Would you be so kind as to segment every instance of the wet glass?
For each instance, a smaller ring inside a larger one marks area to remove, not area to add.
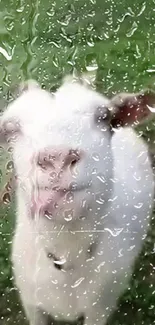
[[[53,91],[60,85],[62,77],[69,73],[78,72],[96,72],[96,89],[109,97],[120,92],[136,92],[146,88],[155,88],[155,52],[154,48],[155,30],[155,0],[146,1],[140,0],[135,1],[129,0],[116,1],[110,0],[57,0],[53,1],[47,0],[0,0],[0,109],[2,113],[7,104],[14,98],[16,86],[22,81],[31,78],[35,79],[46,89]],[[27,324],[20,300],[13,282],[10,258],[15,221],[15,187],[13,178],[14,172],[11,154],[12,150],[9,146],[6,150],[1,144],[0,149],[0,321],[0,325]],[[140,255],[136,261],[133,274],[128,287],[120,298],[117,309],[109,320],[107,324],[124,325],[155,324],[155,221],[153,217],[149,231]],[[155,121],[150,121],[136,129],[148,143],[152,160],[152,167],[155,168]],[[98,159],[94,152],[94,161]]]

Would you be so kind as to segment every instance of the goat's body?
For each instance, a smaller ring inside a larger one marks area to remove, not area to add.
[[[20,193],[17,192],[18,201],[17,218],[17,222],[13,244],[12,258],[16,283],[20,291],[21,297],[29,318],[29,307],[35,313],[37,307],[49,314],[59,319],[69,319],[73,320],[81,314],[85,314],[88,318],[88,325],[95,325],[98,318],[104,325],[112,309],[116,306],[117,300],[120,295],[124,290],[132,271],[134,261],[142,246],[142,242],[147,232],[149,224],[154,192],[153,175],[150,162],[148,156],[147,147],[141,139],[137,139],[137,135],[130,129],[121,130],[113,136],[112,145],[112,149],[114,160],[114,190],[113,195],[105,209],[103,204],[103,217],[94,230],[90,219],[88,224],[82,222],[83,228],[81,232],[80,223],[73,223],[73,227],[68,232],[67,225],[56,225],[44,219],[45,225],[45,232],[39,234],[36,229],[34,220],[27,218],[26,209],[20,198]],[[59,270],[55,268],[52,259],[48,258],[46,253],[51,253],[51,247],[61,255],[65,255],[69,254],[70,258],[65,270]],[[92,237],[97,244],[89,257],[87,250],[91,243]],[[51,231],[51,242],[48,248],[49,241],[46,242],[46,230]],[[38,323],[34,321],[35,325],[45,324],[43,323]],[[44,245],[41,244],[43,239]]]

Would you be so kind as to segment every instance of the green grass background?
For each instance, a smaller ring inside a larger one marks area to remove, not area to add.
[[[83,72],[96,70],[96,88],[108,96],[112,95],[120,91],[138,91],[147,87],[155,89],[155,0],[121,0],[106,0],[39,0],[0,0],[0,108],[3,109],[5,104],[12,99],[12,88],[22,80],[29,78],[35,78],[48,89],[53,90],[59,85],[63,76],[74,71]],[[121,298],[118,305],[118,309],[109,322],[112,325],[150,325],[155,324],[155,223],[153,219],[149,233],[141,254],[136,263],[132,278],[128,289]],[[11,205],[1,203],[0,214],[0,325],[24,324],[22,309],[15,290],[13,286],[10,259],[11,242],[15,219],[15,209],[12,201]],[[0,188],[3,188],[8,177],[7,162],[10,155],[0,146]],[[153,122],[140,129],[153,150],[155,141],[155,126]]]

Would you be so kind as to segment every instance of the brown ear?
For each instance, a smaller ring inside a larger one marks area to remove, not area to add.
[[[127,93],[121,93],[115,96],[111,99],[111,103],[112,111],[111,110],[112,116],[111,123],[112,127],[116,128],[120,126],[133,126],[143,122],[147,119],[149,119],[155,117],[155,94],[153,91],[149,90],[145,90],[144,92],[135,94]]]

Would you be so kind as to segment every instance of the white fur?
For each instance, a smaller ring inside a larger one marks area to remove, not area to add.
[[[46,91],[33,87],[26,91],[8,107],[3,117],[3,121],[13,116],[20,120],[22,127],[22,133],[14,144],[13,156],[16,172],[19,178],[17,185],[17,219],[12,251],[12,259],[16,284],[19,290],[24,308],[31,325],[47,325],[47,316],[42,314],[40,309],[56,318],[73,320],[81,314],[85,314],[85,325],[105,324],[109,315],[116,306],[117,300],[127,284],[132,272],[133,263],[141,248],[149,225],[153,202],[154,187],[153,176],[146,145],[131,128],[120,129],[111,137],[110,132],[104,123],[103,130],[98,129],[94,122],[93,117],[96,107],[110,104],[108,100],[103,96],[77,83],[66,81],[58,90],[53,97]],[[49,145],[58,148],[82,149],[86,154],[79,163],[76,175],[69,174],[68,169],[60,185],[65,185],[72,181],[76,181],[78,185],[91,181],[90,190],[75,193],[72,202],[61,201],[50,220],[44,216],[39,216],[36,209],[35,216],[31,215],[30,203],[32,199],[31,192],[33,183],[33,191],[37,193],[36,183],[43,188],[50,187],[49,174],[42,171],[36,164],[35,155]],[[63,271],[56,269],[52,259],[47,258],[46,251],[66,260]],[[90,258],[87,251],[90,244],[95,241],[97,245]],[[72,217],[68,212],[64,215],[65,210],[72,210]],[[82,220],[78,219],[81,215],[86,218]]]

